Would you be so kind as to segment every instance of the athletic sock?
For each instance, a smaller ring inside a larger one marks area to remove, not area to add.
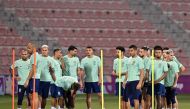
[[[51,109],[57,109],[55,107],[51,107]]]

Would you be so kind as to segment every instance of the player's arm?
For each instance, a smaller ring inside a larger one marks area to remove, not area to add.
[[[49,71],[51,76],[54,81],[56,81],[56,77],[54,72],[55,72],[53,68],[51,67],[53,66],[49,66]]]
[[[125,87],[127,82],[128,76],[128,72],[125,73],[125,78],[122,85],[123,87],[124,89]]]
[[[175,57],[174,61],[178,64],[179,68],[179,74],[183,73],[186,69],[183,64],[179,62],[179,60]],[[179,75],[178,74],[178,76],[179,76]]]
[[[154,81],[155,84],[159,83],[161,81],[167,76],[167,72],[164,72],[160,78]]]
[[[13,74],[12,70],[13,72],[13,65],[11,65],[9,69],[9,70],[11,77],[13,77],[12,72]],[[17,73],[15,76],[15,79],[18,81],[22,80],[21,79],[18,75]],[[15,63],[15,67],[14,65],[15,70],[19,70],[18,69],[16,62]]]
[[[175,75],[174,80],[173,88],[176,88],[177,86],[177,84],[179,76],[180,69],[178,67],[177,63],[172,65],[174,65],[173,69],[174,68]]]
[[[177,83],[179,75],[178,73],[175,73],[175,77],[174,81],[173,88],[176,88],[177,87]]]
[[[36,66],[33,64],[32,67],[32,69],[31,69],[27,78],[24,84],[24,87],[27,87],[30,79],[32,78],[34,74],[34,70]]]
[[[60,59],[61,65],[61,67],[64,72],[66,70],[64,60],[63,58]]]
[[[183,73],[186,69],[183,65],[180,67],[180,69],[179,74]]]
[[[147,81],[145,80],[150,81],[149,78],[149,71],[150,70],[146,69],[145,78],[144,76],[144,81]]]
[[[139,69],[138,67],[140,74],[139,82],[136,88],[137,89],[141,89],[142,83],[143,83],[144,75],[144,64],[141,58],[139,61]]]
[[[102,82],[102,80],[101,75],[102,77],[101,72],[101,68],[99,66],[98,71],[99,83],[100,85]],[[103,73],[103,72],[102,71],[102,73]]]
[[[78,78],[79,76],[79,82],[82,88],[83,86],[83,70],[79,68],[77,68]]]
[[[137,86],[137,89],[141,89],[141,86],[143,82],[144,76],[144,69],[140,69],[140,77],[139,82]]]

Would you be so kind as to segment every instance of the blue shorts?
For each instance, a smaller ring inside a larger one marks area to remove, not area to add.
[[[84,91],[84,93],[90,94],[93,93],[100,93],[101,92],[100,89],[100,85],[98,85],[98,82],[85,82]]]
[[[57,98],[63,96],[64,96],[64,92],[63,88],[59,87],[54,84],[51,84],[50,87],[50,91],[52,99],[53,98]]]
[[[177,103],[176,102],[175,96],[177,95],[176,90],[175,88],[169,87],[164,88],[166,89],[166,95],[167,105],[173,104]]]
[[[115,95],[118,96],[119,94],[119,82],[116,82],[115,84],[115,88],[116,90]],[[122,86],[123,82],[121,82],[121,96],[125,95],[124,94],[124,88]]]
[[[154,95],[161,96],[165,96],[165,91],[166,93],[165,89],[165,86],[163,84],[159,83],[158,83],[154,85]],[[147,94],[151,96],[152,96],[152,86],[148,86],[148,89]]]
[[[50,82],[40,81],[40,83],[39,96],[40,94],[43,99],[44,99],[48,98],[50,85]]]
[[[40,79],[35,79],[35,92],[39,93],[40,81]],[[29,84],[28,89],[29,87],[29,93],[32,94],[33,92],[33,83],[34,79],[33,78],[29,80]]]
[[[127,82],[124,92],[123,100],[126,102],[128,102],[128,99],[132,99],[135,100],[133,99],[139,100],[140,94],[141,96],[141,91],[136,89],[137,85],[138,85],[139,81],[129,81],[131,82]]]
[[[24,85],[18,85],[18,98],[17,105],[21,106],[22,104],[22,102],[26,91],[27,98],[28,100],[29,101],[29,88],[25,88]],[[30,106],[30,101],[29,103],[28,101],[28,106]]]

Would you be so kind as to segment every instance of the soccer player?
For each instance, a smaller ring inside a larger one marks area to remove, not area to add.
[[[166,60],[168,64],[169,70],[168,68],[168,73],[165,79],[166,94],[167,106],[169,108],[176,109],[177,107],[176,100],[175,95],[176,97],[176,90],[178,78],[178,74],[179,70],[177,63],[173,60],[173,51],[171,50],[169,50],[166,52],[167,56],[167,60]]]
[[[121,101],[122,101],[121,105],[121,109],[124,109],[125,107],[125,102],[123,100],[124,88],[122,86],[123,82],[125,78],[126,73],[127,65],[128,58],[124,56],[125,50],[125,48],[121,46],[117,46],[119,47],[116,47],[116,57],[118,58],[114,59],[113,66],[113,70],[112,74],[115,78],[116,77],[115,83],[116,91],[115,95],[119,96],[119,82],[121,82]],[[122,67],[121,72],[121,80],[119,80],[119,54],[120,56],[119,52],[121,51],[121,69]]]
[[[41,68],[41,73],[42,71],[40,78],[40,83],[39,96],[40,94],[39,98],[39,102],[41,106],[41,109],[45,109],[46,103],[46,99],[48,98],[49,92],[50,84],[52,80],[52,76],[51,76],[49,68],[53,63],[52,64],[53,60],[52,57],[48,56],[49,51],[48,46],[49,45],[42,45],[41,50],[41,65],[42,63]]]
[[[139,97],[141,93],[140,91],[141,89],[144,76],[144,65],[143,61],[137,54],[137,46],[133,45],[132,45],[130,46],[129,47],[129,51],[130,57],[128,59],[127,66],[127,70],[125,78],[123,82],[123,87],[125,87],[124,97],[124,101],[125,101],[127,105],[129,101],[129,97],[130,98],[134,100],[134,109],[138,109],[139,107]],[[130,107],[126,106],[127,109]]]
[[[78,89],[80,88],[80,84],[79,84],[77,79],[73,77],[69,76],[64,76],[56,80],[56,85],[59,87],[63,88],[63,89],[65,93],[65,97],[64,97],[66,105],[67,108],[70,109],[74,109],[75,105],[74,105],[75,103],[74,98]]]
[[[62,77],[62,66],[60,60],[61,56],[62,58],[62,53],[61,49],[54,49],[53,63],[52,66],[54,73],[55,77],[55,81],[53,80],[51,81],[50,90],[52,99],[51,100],[51,109],[56,109],[58,104],[60,104],[58,105],[62,108],[64,108],[64,104],[63,99],[64,92],[65,91],[61,90],[61,88],[56,85],[55,82],[56,80]],[[59,103],[58,101],[59,99]]]
[[[80,80],[82,80],[82,76],[80,72],[80,63],[79,58],[75,55],[77,55],[77,48],[74,46],[72,45],[68,47],[68,51],[67,56],[66,54],[63,58],[65,67],[64,74],[65,76],[69,76],[73,77],[77,80],[79,80],[81,85],[82,85],[82,81]],[[75,102],[75,93],[73,96]]]
[[[29,92],[28,88],[26,88],[25,89],[24,84],[29,74],[30,70],[30,60],[28,58],[28,53],[26,49],[22,49],[20,53],[21,57],[21,59],[15,61],[14,66],[15,69],[16,67],[18,74],[18,76],[16,76],[16,80],[18,81],[18,99],[17,103],[18,109],[22,109],[22,103],[25,92],[26,92],[28,101],[28,107],[29,109],[31,105],[30,104],[29,96]],[[13,65],[12,64],[11,69],[13,69]]]
[[[87,109],[91,109],[91,93],[96,93],[98,96],[100,104],[102,103],[101,98],[101,94],[100,87],[102,80],[101,81],[100,70],[100,58],[97,56],[93,54],[93,50],[94,51],[92,47],[91,46],[87,46],[89,47],[86,47],[86,54],[87,56],[83,58],[81,62],[81,67],[80,65],[83,74],[85,74],[84,93],[86,93],[86,99]]]
[[[147,99],[147,90],[149,83],[148,85],[148,81],[149,77],[148,79],[148,73],[146,73],[149,68],[150,64],[151,66],[151,61],[149,57],[147,56],[149,48],[147,47],[142,47],[139,51],[139,56],[142,58],[144,66],[144,77],[142,87],[142,95],[141,99],[142,109],[146,109],[147,105],[147,101],[146,103]]]
[[[154,94],[156,97],[157,109],[162,109],[163,107],[162,95],[163,97],[165,93],[164,79],[166,76],[168,71],[168,67],[166,61],[163,61],[162,58],[162,47],[160,46],[155,46],[154,48],[155,54],[154,52],[155,57],[154,64],[154,87],[155,91],[154,89]],[[147,100],[148,98],[148,109],[151,107],[151,100],[152,90],[151,86],[147,88],[149,89],[148,90],[147,92],[148,96]],[[152,66],[150,65],[149,73],[151,73],[148,75],[152,75]]]
[[[171,53],[169,54],[173,56],[173,60],[177,63],[179,69],[179,73],[178,76],[181,76],[179,75],[185,71],[185,68],[183,64],[179,62],[177,58],[176,59],[176,55],[175,57],[174,54],[173,50],[170,49],[170,50]],[[168,55],[166,53],[169,49],[170,48],[165,47],[164,50],[163,56],[164,55],[163,57]],[[175,96],[176,100],[174,101],[176,101],[177,109],[178,109],[178,103],[177,96]]]
[[[38,109],[38,105],[39,101],[38,98],[40,83],[41,67],[41,57],[38,53],[38,52],[35,53],[36,57],[35,59],[34,57],[34,53],[35,45],[31,43],[28,43],[27,48],[29,54],[31,55],[30,60],[30,69],[31,69],[27,78],[24,84],[24,86],[29,88],[30,95],[29,93],[31,105],[33,106],[32,104],[34,101],[34,107],[31,108]],[[34,86],[33,82],[35,81],[35,89],[33,89],[33,84]],[[34,73],[36,73],[36,76],[34,76]],[[36,61],[36,65],[34,65],[35,63]],[[32,94],[34,94],[34,95],[33,97]],[[34,93],[33,92],[34,90]]]
[[[182,63],[179,62],[179,61],[174,54],[173,50],[172,50],[167,47],[166,46],[163,50],[163,56],[164,60],[167,55],[166,53],[169,49],[171,52],[170,54],[172,55],[173,59],[178,65],[178,67],[180,71],[179,72],[180,74],[185,71],[185,68]]]
[[[80,63],[79,58],[75,55],[77,55],[77,48],[75,46],[71,45],[72,46],[69,46],[68,50],[68,54],[63,57],[64,61],[65,69],[64,74],[65,76],[69,76],[74,77],[77,81],[78,79],[82,80],[80,72]]]

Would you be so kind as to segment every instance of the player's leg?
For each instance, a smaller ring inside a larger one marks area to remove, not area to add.
[[[38,96],[39,101],[38,105],[39,109],[41,108],[42,98],[42,94],[43,92],[42,91],[44,87],[44,85],[42,81],[40,81],[39,96],[39,98]]]
[[[38,100],[38,108],[41,109],[42,97],[39,93]]]
[[[91,94],[89,93],[86,94],[86,99],[87,109],[91,109]]]
[[[147,107],[145,108],[150,109],[151,107],[151,96],[149,95],[147,95],[147,102],[146,100],[147,104]]]
[[[91,84],[93,93],[97,93],[99,102],[102,107],[102,95],[100,89],[101,91],[100,86],[98,83],[99,82],[92,82]]]
[[[85,82],[84,89],[84,93],[86,93],[86,101],[87,109],[91,109],[91,96],[92,90],[91,92],[92,88],[92,83],[90,82]]]
[[[165,102],[166,104],[165,99],[166,91],[165,86],[161,84],[161,88],[162,92],[161,97],[161,108],[165,108]]]
[[[166,96],[167,108],[171,108],[171,96],[170,93],[171,95],[170,91],[170,87],[166,87]]]
[[[29,109],[31,109],[31,104],[29,96],[30,90],[28,86],[26,89],[27,104],[28,108]]]
[[[138,99],[134,99],[134,109],[139,109],[139,100]]]
[[[178,96],[175,96],[176,104],[176,109],[179,109],[179,103],[177,97]]]
[[[22,107],[22,103],[25,91],[24,88],[24,86],[20,85],[18,85],[18,98],[17,105],[18,109],[21,109]]]
[[[32,105],[31,106],[32,108],[37,109],[38,109],[39,100],[38,97],[40,96],[38,96],[40,84],[40,80],[38,79],[34,79],[30,79],[29,83],[30,91],[30,100]],[[36,82],[35,86],[35,90],[33,93],[34,88],[33,90],[33,81],[35,80],[35,84]],[[33,104],[34,102],[34,106],[33,108]]]
[[[50,86],[51,100],[51,109],[56,109],[57,105],[58,89],[55,84],[51,84]]]
[[[140,90],[136,89],[137,85],[138,85],[139,81],[132,81],[130,87],[131,85],[130,89],[131,87],[131,95],[134,101],[134,109],[139,109],[139,99],[141,94]]]
[[[121,109],[125,109],[125,101],[123,100],[124,88],[122,86],[123,83],[121,83]],[[115,85],[116,90],[115,95],[118,96],[119,96],[119,82],[116,82]]]
[[[147,100],[146,98],[147,105],[146,109],[150,109],[152,104],[151,103],[152,98],[151,100],[152,97],[151,94],[152,96],[152,89],[151,84],[148,83],[147,86]]]
[[[63,109],[66,103],[66,107],[68,103],[65,101],[66,95],[65,91],[62,89],[64,88],[58,87],[58,98],[59,96],[58,100],[58,104],[60,107],[60,109]]]
[[[177,109],[178,107],[177,108],[176,95],[176,89],[175,88],[171,88],[171,99],[172,105],[172,109]]]
[[[67,94],[68,102],[68,106],[69,108],[67,109],[74,109],[74,98],[70,90],[69,92],[68,90]]]
[[[148,87],[148,83],[144,83],[142,90],[142,98],[141,102],[142,106],[142,109],[147,109],[147,101],[146,103],[147,99],[147,93]]]
[[[125,102],[124,109],[130,109],[130,101],[129,96],[130,88],[128,83],[127,83],[124,89],[123,96],[123,101]]]
[[[156,95],[156,97],[157,109],[162,109],[161,104],[162,104],[161,101],[161,96],[160,95]]]
[[[44,109],[45,109],[47,100],[49,94],[50,82],[44,82],[44,88],[42,90],[42,97],[41,108]]]

